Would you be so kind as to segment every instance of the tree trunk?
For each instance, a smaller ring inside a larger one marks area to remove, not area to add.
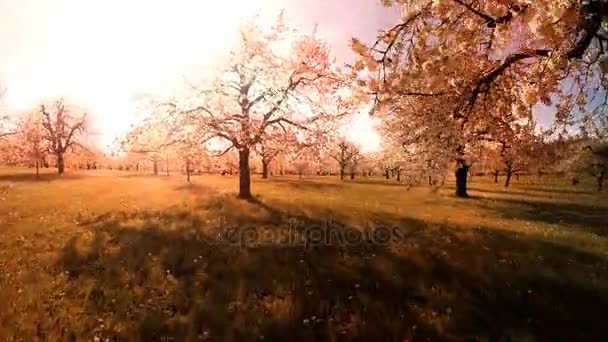
[[[159,160],[155,159],[153,161],[153,169],[154,175],[158,175],[158,161]]]
[[[509,187],[510,181],[512,174],[513,173],[509,170],[507,170],[506,174],[505,187]]]
[[[494,183],[498,183],[498,181],[499,171],[495,171],[494,174]]]
[[[467,178],[468,174],[469,166],[463,163],[461,163],[457,169],[455,173],[456,181],[456,196],[459,197],[468,197],[467,188]]]
[[[39,179],[40,175],[39,171],[40,165],[38,164],[40,164],[38,160],[36,160],[36,179]]]
[[[606,174],[606,171],[601,171],[598,177],[597,178],[597,188],[598,192],[602,192],[603,188],[603,185]]]
[[[520,174],[519,173],[515,173],[516,179],[518,182],[520,179]]]
[[[542,170],[538,170],[538,180],[539,184],[541,182],[541,178],[543,173],[542,174]]]
[[[350,179],[353,180],[355,179],[355,172],[351,172]]]
[[[63,175],[65,170],[65,166],[64,157],[62,153],[58,153],[57,156],[57,165],[58,173],[59,175]]]
[[[400,170],[395,171],[397,172],[397,181],[400,182],[401,180],[401,176],[400,178],[401,172]]]
[[[269,161],[265,161],[263,158],[262,163],[262,177],[263,179],[267,179],[268,177]]]
[[[428,176],[428,185],[431,186],[432,186],[432,176]]]
[[[390,179],[389,170],[385,170],[385,177],[388,181]]]
[[[169,166],[169,157],[167,154],[166,159],[166,175],[168,176],[170,175]]]
[[[577,186],[579,182],[579,180],[575,177],[573,177],[572,180],[572,184],[573,186]]]
[[[190,161],[188,158],[186,161],[186,170],[187,178],[187,182],[190,183]]]
[[[341,168],[340,171],[340,180],[344,180],[345,172],[344,168]]]
[[[238,197],[242,199],[251,199],[250,175],[250,171],[249,160],[250,152],[248,147],[242,147],[239,151],[239,192]]]

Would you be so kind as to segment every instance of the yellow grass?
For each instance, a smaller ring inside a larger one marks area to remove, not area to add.
[[[269,180],[253,179],[254,202],[236,200],[237,177],[216,175],[196,176],[190,186],[181,175],[155,177],[131,173],[100,171],[70,173],[62,177],[46,174],[37,182],[28,170],[4,169],[0,171],[0,304],[0,340],[88,340],[96,337],[127,340],[352,340],[466,340],[524,340],[600,340],[605,337],[602,319],[608,311],[608,198],[583,187],[515,183],[508,189],[476,176],[470,186],[471,199],[455,199],[451,183],[441,188],[405,185],[373,178],[342,182],[332,177],[276,177]],[[392,239],[318,242],[307,227],[338,238],[373,227],[394,227]],[[300,237],[289,244],[280,239],[291,233]]]

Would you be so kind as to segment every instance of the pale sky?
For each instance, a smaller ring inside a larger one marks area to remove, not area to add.
[[[352,57],[348,44],[353,35],[371,42],[379,30],[396,22],[398,15],[395,9],[385,9],[375,0],[246,0],[220,1],[196,0],[108,0],[98,1],[76,0],[0,0],[0,40],[2,47],[0,58],[0,82],[7,91],[5,102],[10,111],[25,110],[36,106],[42,101],[59,97],[65,97],[87,109],[92,117],[92,131],[96,133],[96,140],[102,145],[108,144],[116,137],[124,134],[133,119],[134,96],[144,93],[167,95],[175,88],[183,84],[184,77],[213,67],[218,58],[235,39],[238,23],[260,11],[273,13],[285,8],[289,25],[309,33],[317,23],[317,33],[328,41],[339,61],[348,62]],[[347,127],[351,138],[372,150],[379,146],[380,140],[374,129],[376,123],[362,113]]]

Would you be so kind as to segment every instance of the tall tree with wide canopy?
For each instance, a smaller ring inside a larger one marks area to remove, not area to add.
[[[547,104],[555,102],[557,123],[564,127],[570,124],[601,120],[606,117],[608,93],[605,89],[608,83],[604,70],[608,64],[608,27],[605,20],[608,16],[608,0],[382,0],[386,6],[402,6],[403,14],[400,23],[382,32],[374,45],[367,46],[355,39],[352,47],[361,57],[354,66],[366,84],[374,100],[376,112],[386,116],[399,129],[407,128],[406,133],[450,153],[456,164],[457,195],[465,198],[467,172],[473,159],[472,152],[481,141],[492,140],[504,130],[510,130],[512,125],[531,118],[530,106],[540,102]],[[603,96],[605,101],[594,101],[595,96]]]
[[[242,28],[239,44],[226,61],[226,66],[209,85],[194,85],[192,97],[181,101],[170,101],[162,105],[168,112],[196,127],[205,140],[220,139],[227,144],[225,151],[237,149],[239,158],[239,197],[245,199],[251,198],[249,161],[252,150],[270,135],[266,133],[276,128],[286,131],[290,128],[296,130],[316,130],[333,119],[334,113],[323,109],[328,94],[335,94],[340,85],[339,76],[334,67],[333,60],[326,44],[313,35],[299,35],[286,27],[281,16],[269,31],[252,22]]]

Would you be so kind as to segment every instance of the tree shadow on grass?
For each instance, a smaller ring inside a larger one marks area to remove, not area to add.
[[[414,219],[379,219],[378,226],[394,227],[389,236],[362,234],[360,230],[320,217],[312,218],[285,211],[282,206],[257,200],[244,204],[226,196],[220,196],[191,210],[116,212],[93,218],[84,224],[85,233],[67,242],[57,263],[58,272],[69,275],[61,304],[54,307],[54,324],[69,330],[74,336],[90,338],[94,335],[118,339],[148,341],[244,340],[428,340],[519,340],[531,335],[543,340],[600,340],[603,336],[602,314],[608,311],[607,294],[587,285],[586,270],[607,283],[606,261],[571,248],[491,229],[461,229],[445,226],[432,226]],[[257,215],[246,211],[261,211]]]
[[[498,188],[499,186],[495,188],[488,188],[468,187],[468,191],[478,192],[491,195],[493,194],[501,196],[504,195],[511,197],[536,198],[549,200],[550,199],[563,199],[571,201],[579,196],[593,195],[595,193],[582,191],[577,193],[541,191],[531,190],[526,187],[515,187],[508,190],[504,188]]]
[[[2,174],[0,174],[0,182],[48,182],[60,180],[74,180],[81,179],[85,177],[84,175],[80,174],[67,173],[63,175],[59,175],[55,173],[41,173],[37,178],[34,170],[32,173],[31,173]]]
[[[199,184],[193,183],[185,183],[187,184],[182,184],[175,187],[175,190],[193,193],[199,195],[210,195],[217,194],[217,189],[215,189],[211,187]]]
[[[160,179],[166,177],[166,174],[162,173],[162,175],[159,171],[159,174],[149,173],[127,173],[119,175],[119,177],[128,179],[133,178],[156,178]]]
[[[504,198],[485,198],[474,203],[488,210],[493,211],[507,218],[516,218],[531,221],[538,221],[553,224],[567,224],[576,226],[583,230],[591,232],[598,235],[605,236],[608,234],[608,207],[604,206],[595,206],[582,204],[571,202],[554,202],[538,200],[526,200],[502,197]]]
[[[310,191],[314,191],[335,190],[343,187],[343,184],[321,182],[309,179],[293,179],[275,178],[271,178],[269,182],[280,186],[284,186],[295,189],[300,190]]]
[[[399,182],[395,180],[388,180],[380,179],[374,180],[362,178],[363,179],[349,180],[349,184],[374,185],[383,186],[392,186],[401,187],[405,189],[406,189],[410,186],[408,184],[402,181]]]
[[[592,191],[580,188],[576,189],[575,188],[571,189],[566,189],[562,187],[544,187],[540,186],[518,185],[514,185],[519,189],[530,191],[539,192],[544,192],[553,194],[557,195],[562,194],[571,194],[575,195],[580,194],[592,195],[598,193]]]

